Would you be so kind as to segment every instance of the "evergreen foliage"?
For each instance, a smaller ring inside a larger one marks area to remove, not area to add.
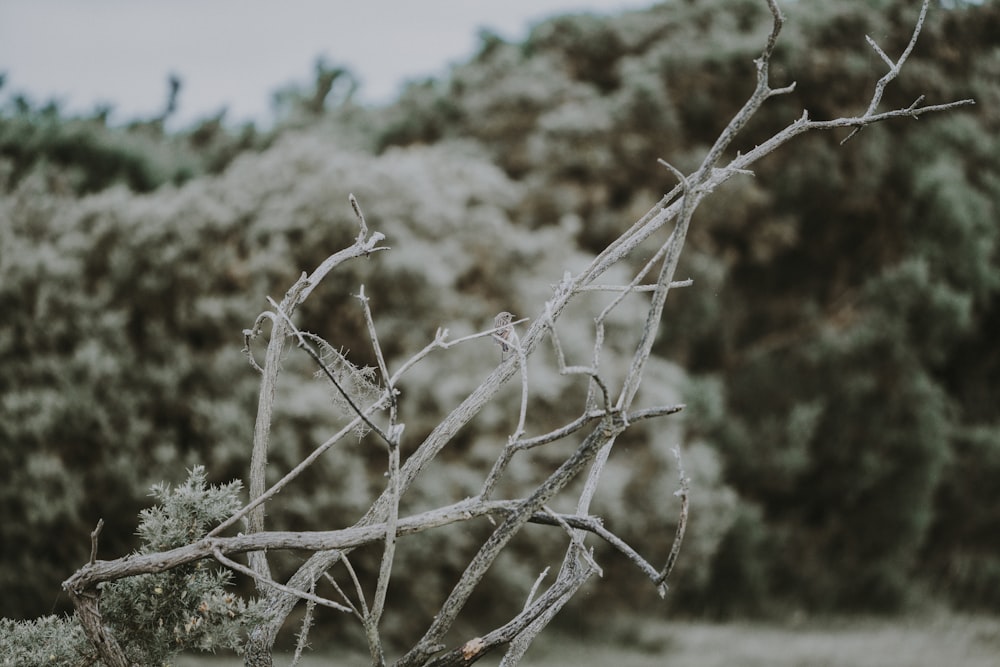
[[[167,665],[172,657],[185,650],[215,651],[219,649],[238,649],[247,623],[254,620],[254,609],[235,594],[231,587],[233,576],[229,571],[199,561],[164,573],[144,575],[116,581],[104,587],[102,594],[102,617],[105,624],[122,643],[133,664]],[[204,535],[209,529],[241,506],[239,481],[217,487],[208,485],[204,468],[194,467],[185,482],[174,489],[165,484],[154,485],[151,494],[158,504],[142,512],[138,534],[142,543],[138,553],[151,553],[183,545]],[[71,666],[94,663],[98,658],[75,616],[50,616],[27,621],[0,619],[0,664],[5,666],[42,665]]]
[[[109,108],[99,109],[89,116],[66,117],[54,101],[37,107],[25,96],[17,95],[0,108],[0,192],[8,192],[31,175],[44,179],[55,192],[80,195],[99,191],[118,183],[136,192],[149,192],[166,183],[179,184],[207,173],[219,173],[241,152],[259,150],[271,140],[267,134],[261,135],[251,123],[234,132],[223,124],[224,112],[199,122],[189,129],[173,134],[167,133],[164,128],[165,118],[135,121],[123,128],[108,125]]]

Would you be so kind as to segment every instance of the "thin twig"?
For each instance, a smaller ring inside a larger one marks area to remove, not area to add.
[[[368,618],[370,614],[362,586],[355,570],[352,565],[348,555],[342,553],[341,557],[341,561],[348,573],[353,585],[354,585],[356,594],[358,598],[363,618]]]
[[[317,447],[313,451],[277,482],[208,533],[209,537],[216,536],[278,493],[315,462],[321,455],[355,429],[361,421],[361,417],[356,418],[323,443]],[[367,408],[366,412],[370,413],[375,411],[381,403],[381,399]]]
[[[681,505],[675,537],[665,565],[654,582],[660,585],[665,585],[666,580],[672,571],[678,557],[685,532],[688,518],[689,502],[689,487],[690,481],[684,471],[679,448],[673,450],[678,466],[678,475],[680,483],[680,488],[676,493],[681,499]]]
[[[869,44],[889,67],[889,71],[876,82],[875,89],[867,109],[862,117],[869,117],[873,115],[883,96],[886,86],[895,79],[914,48],[924,23],[929,6],[930,0],[923,0],[919,14],[910,39],[907,45],[897,61],[893,62],[889,57],[874,41],[871,37],[866,35],[866,39]],[[846,137],[842,140],[841,144],[845,143],[855,136],[865,126],[859,125]]]
[[[322,576],[328,581],[344,602],[344,604],[351,608],[352,611],[356,618],[363,621],[364,620],[362,615],[352,601],[333,576],[331,576],[328,572],[324,572]],[[347,562],[345,557],[344,562]]]
[[[536,579],[531,588],[527,596],[523,609],[528,609],[534,599],[538,589],[550,570],[550,567],[546,566]]]
[[[648,284],[646,285],[589,285],[578,288],[578,292],[597,291],[622,292],[653,292],[656,288],[656,284]],[[671,289],[693,286],[693,279],[689,279],[674,281],[670,284]]]
[[[309,600],[321,605],[340,611],[348,613],[352,612],[351,608],[305,591],[297,590],[281,584],[271,579],[265,579],[253,570],[238,563],[226,557],[217,546],[213,551],[213,555],[218,562],[228,568],[246,575],[254,579],[259,586],[270,587],[305,600]]]
[[[402,430],[401,425],[394,424],[390,432],[391,441],[388,454],[388,492],[390,499],[390,511],[386,523],[383,553],[370,614],[366,616],[366,629],[369,635],[376,664],[384,664],[384,656],[378,630],[378,626],[383,613],[394,559],[399,516],[399,492],[398,488],[399,476],[399,440]]]
[[[507,344],[514,349],[517,360],[521,378],[521,389],[519,414],[517,426],[511,439],[519,439],[524,433],[528,405],[529,387],[526,353],[521,346],[519,338],[512,324],[510,326],[510,334]]]
[[[344,388],[327,365],[307,341],[305,336],[290,319],[280,306],[269,296],[268,301],[274,306],[278,314],[284,321],[291,334],[297,338],[299,347],[308,353],[327,378],[335,387],[354,412],[368,427],[382,438],[386,443],[390,445],[390,438],[381,427],[377,426],[357,404]]]
[[[357,298],[361,301],[366,324],[372,345],[383,380],[384,384],[391,389],[391,377],[388,371],[371,312],[369,301],[364,292],[364,285],[361,285]]]
[[[308,635],[314,619],[314,614],[316,603],[311,600],[307,600],[305,612],[301,624],[301,629],[297,637],[295,650],[293,656],[291,667],[297,667],[301,658],[302,654],[308,643]],[[315,584],[310,591],[311,594],[315,594]]]
[[[89,564],[93,565],[96,561],[98,549],[98,542],[99,536],[103,528],[104,524],[103,518],[100,518],[94,530],[90,533],[91,541],[91,548]]]
[[[591,552],[585,546],[582,535],[572,529],[570,525],[557,514],[547,506],[543,506],[543,511],[554,519],[557,523],[568,535],[572,544],[576,546],[579,554],[583,557],[598,574],[598,576],[603,577],[603,571],[594,560]]]

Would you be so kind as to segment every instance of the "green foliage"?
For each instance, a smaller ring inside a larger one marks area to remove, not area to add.
[[[770,533],[759,509],[751,505],[744,505],[711,558],[711,579],[702,593],[700,601],[707,613],[721,618],[734,615],[759,616],[772,610],[774,606],[772,579],[773,575],[769,570],[770,560],[767,555],[774,547]]]
[[[150,494],[157,504],[140,512],[140,523],[137,533],[142,542],[139,553],[155,553],[186,545],[207,534],[208,530],[236,512],[242,505],[240,494],[242,483],[238,480],[219,486],[207,486],[207,475],[204,466],[196,466],[190,471],[186,481],[172,490],[169,484],[160,483],[153,486]]]
[[[615,17],[571,16],[539,24],[522,45],[484,34],[479,52],[444,80],[414,83],[394,105],[362,113],[352,105],[350,74],[319,62],[314,89],[284,91],[285,123],[273,137],[227,130],[221,117],[174,136],[154,127],[109,128],[99,119],[62,119],[57,110],[15,105],[0,117],[0,302],[5,305],[0,345],[0,512],[23,519],[0,525],[2,611],[17,618],[48,613],[61,581],[87,558],[87,532],[103,516],[102,553],[119,555],[137,547],[131,534],[144,489],[200,460],[215,481],[243,476],[247,463],[258,379],[240,354],[241,331],[299,275],[354,238],[357,228],[345,198],[352,190],[393,251],[345,266],[326,281],[300,314],[303,327],[325,337],[353,368],[376,365],[355,295],[364,283],[390,367],[424,346],[440,325],[457,337],[485,327],[499,310],[536,313],[558,278],[643,213],[674,183],[655,158],[689,169],[753,88],[753,64],[771,20],[763,2],[672,2]],[[802,137],[714,193],[697,212],[679,276],[695,278],[693,287],[671,293],[648,403],[681,393],[689,406],[682,434],[651,429],[621,444],[630,459],[612,470],[596,509],[652,558],[669,546],[674,472],[670,447],[683,440],[694,487],[692,522],[672,589],[688,608],[720,614],[766,612],[781,604],[809,609],[895,609],[926,583],[961,603],[996,609],[1000,548],[997,510],[1000,295],[999,53],[993,44],[1000,4],[932,11],[914,54],[882,106],[976,97],[972,110],[870,127],[842,147],[843,132]],[[895,57],[909,38],[915,11],[911,2],[791,2],[772,70],[777,85],[797,81],[795,93],[769,101],[733,148],[746,150],[808,110],[813,119],[860,113],[885,64],[863,42],[868,33]],[[269,507],[269,525],[302,530],[351,524],[383,487],[384,452],[363,439],[330,452]],[[496,364],[494,345],[461,345],[415,366],[403,383],[404,456]],[[411,611],[386,622],[400,638],[423,626],[482,536],[477,532],[447,531],[399,548],[400,566],[390,600]],[[459,434],[428,481],[403,497],[406,512],[472,494],[516,419],[518,394],[513,389]],[[307,359],[287,357],[272,436],[274,474],[282,473],[345,421]],[[476,608],[499,615],[538,573],[528,565],[553,557],[561,545],[516,544]],[[541,432],[578,411],[583,397],[572,383],[541,364],[532,368],[531,432]],[[646,583],[627,578],[568,613],[576,620],[653,598]],[[150,580],[132,593],[165,622],[158,642],[195,617],[157,606],[171,582]],[[567,313],[562,343],[575,363],[587,358],[590,313]],[[513,463],[504,495],[514,495],[553,463],[541,450]],[[630,577],[630,568],[611,553],[598,553],[610,576]],[[199,597],[216,610],[218,579],[206,578]],[[610,375],[627,362],[623,350],[608,350]],[[168,544],[207,523],[170,527]],[[362,578],[376,569],[375,556],[357,555]],[[278,576],[297,564],[290,556],[275,563]],[[635,327],[623,311],[617,331]]]
[[[238,649],[247,624],[255,619],[255,610],[232,591],[232,573],[200,561],[158,574],[142,575],[110,582],[102,587],[102,618],[132,660],[142,665],[166,665],[171,657],[184,650]],[[208,485],[204,467],[197,466],[190,471],[186,481],[174,489],[164,484],[154,485],[152,495],[158,504],[143,511],[138,532],[142,542],[139,553],[151,553],[184,545],[205,535],[209,527],[228,517],[241,506],[240,492],[242,485],[238,481],[219,486]],[[0,665],[69,665],[90,664],[98,657],[75,617],[47,616],[29,621],[0,620]]]
[[[241,152],[257,150],[270,140],[267,136],[259,137],[252,124],[234,132],[222,124],[223,114],[202,121],[186,131],[171,135],[163,130],[163,119],[134,121],[125,128],[108,127],[108,109],[103,109],[90,116],[68,117],[61,113],[57,104],[51,103],[37,108],[26,98],[18,97],[0,108],[0,191],[10,191],[24,179],[34,175],[45,180],[57,191],[80,194],[96,192],[120,183],[137,192],[148,192],[168,183],[178,184],[205,173],[219,173]]]
[[[141,664],[165,664],[170,657],[184,650],[239,649],[246,626],[255,619],[254,609],[232,591],[233,576],[231,572],[211,565],[205,561],[198,561],[163,573],[143,575],[117,580],[102,588],[102,614],[128,655]],[[219,486],[208,486],[205,468],[196,465],[184,483],[173,489],[164,484],[154,485],[151,494],[158,504],[142,512],[138,533],[142,541],[139,553],[153,553],[184,545],[205,535],[211,527],[229,516],[241,506],[240,492],[243,485],[238,481]]]
[[[13,667],[51,665],[55,667],[75,667],[82,664],[92,664],[97,658],[97,652],[87,641],[82,628],[74,617],[62,617],[51,615],[31,620],[19,621],[0,617],[0,664],[4,667]]]

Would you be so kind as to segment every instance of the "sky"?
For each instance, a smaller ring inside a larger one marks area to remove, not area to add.
[[[156,115],[166,104],[168,75],[178,74],[182,81],[175,125],[185,126],[227,108],[227,122],[268,121],[273,91],[289,83],[311,84],[316,58],[323,56],[329,65],[346,66],[362,81],[358,101],[377,105],[394,99],[404,81],[445,74],[447,65],[470,57],[478,43],[478,30],[486,27],[511,40],[523,39],[531,25],[554,14],[585,11],[606,14],[654,4],[647,0],[0,0],[0,73],[6,75],[0,101],[24,92],[36,104],[55,98],[69,112],[88,113],[103,104],[113,106],[112,122]]]

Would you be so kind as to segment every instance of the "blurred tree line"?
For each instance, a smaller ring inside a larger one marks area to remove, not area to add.
[[[241,350],[241,330],[301,273],[350,242],[356,232],[346,193],[354,191],[393,251],[348,267],[324,284],[322,298],[302,310],[302,326],[338,343],[355,364],[374,364],[355,294],[364,282],[389,359],[405,358],[446,326],[457,336],[487,327],[498,310],[535,313],[565,269],[597,249],[674,185],[657,157],[690,168],[753,88],[753,67],[771,19],[760,0],[677,0],[615,17],[565,16],[541,23],[519,44],[483,31],[479,51],[444,79],[413,82],[392,105],[370,110],[354,105],[350,73],[318,63],[315,90],[281,91],[282,120],[269,132],[227,128],[221,117],[173,134],[152,122],[112,128],[101,114],[79,119],[15,98],[0,113],[0,496],[0,585],[3,616],[30,617],[65,608],[58,585],[89,556],[88,533],[103,516],[102,557],[118,556],[136,547],[137,513],[151,484],[184,480],[186,469],[202,463],[215,483],[245,476],[258,383]],[[940,596],[962,607],[1000,610],[1000,258],[998,254],[1000,178],[1000,2],[934,10],[902,77],[887,90],[884,107],[975,97],[973,110],[870,127],[841,147],[842,132],[801,138],[714,193],[698,211],[680,272],[695,284],[670,296],[653,388],[689,403],[682,432],[654,428],[622,445],[619,482],[599,497],[598,509],[642,550],[666,549],[673,529],[637,508],[667,506],[674,488],[669,448],[682,439],[693,483],[692,522],[670,599],[674,612],[720,615],[817,611],[891,611]],[[784,7],[788,19],[771,69],[776,83],[798,81],[796,91],[767,103],[737,147],[747,150],[808,109],[813,119],[859,114],[885,65],[863,41],[867,33],[895,56],[908,41],[917,7],[903,0],[829,3],[802,0]],[[282,499],[268,521],[290,529],[326,528],[355,521],[380,488],[382,454],[360,444],[329,456]],[[408,441],[415,442],[496,363],[483,348],[459,348],[416,368],[403,394]],[[273,458],[294,463],[344,419],[306,363],[290,355],[275,424]],[[517,393],[509,393],[509,412],[489,410],[459,435],[431,487],[414,488],[407,509],[473,492],[516,415]],[[403,571],[419,573],[391,594],[418,611],[448,589],[482,536],[446,529],[400,554]],[[617,583],[568,613],[575,622],[601,622],[606,610],[655,601],[644,581],[599,546],[598,558]],[[559,558],[558,545],[517,544],[478,601],[484,614],[506,600],[505,586],[529,587],[537,572],[526,557]],[[541,377],[534,425],[571,413],[563,377]],[[512,477],[534,478],[545,457],[522,461]],[[585,354],[588,342],[568,336],[567,351]]]

